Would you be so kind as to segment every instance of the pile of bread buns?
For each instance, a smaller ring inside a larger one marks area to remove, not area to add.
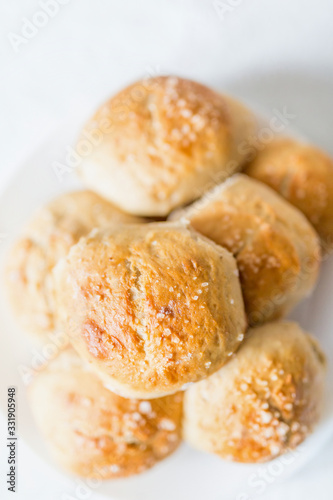
[[[78,173],[86,190],[61,195],[37,212],[8,256],[6,275],[8,295],[16,317],[23,329],[37,335],[42,343],[51,332],[63,332],[69,342],[35,374],[29,390],[32,411],[55,459],[67,470],[85,477],[114,478],[140,473],[174,452],[183,439],[199,450],[214,453],[227,460],[252,463],[271,460],[301,443],[320,419],[326,360],[316,340],[294,323],[282,319],[315,288],[322,258],[333,249],[333,161],[319,150],[283,137],[259,146],[255,156],[249,157],[249,146],[261,131],[257,118],[241,104],[198,83],[175,77],[159,77],[137,82],[108,100],[87,123],[78,141],[77,151],[82,153]]]

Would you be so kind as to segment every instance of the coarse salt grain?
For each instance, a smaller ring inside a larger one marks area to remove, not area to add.
[[[114,464],[110,466],[110,470],[112,473],[116,473],[119,472],[120,468],[118,465],[117,465]]]
[[[176,425],[175,424],[172,420],[164,418],[160,421],[159,426],[160,428],[164,430],[170,431],[174,431],[176,429]]]
[[[139,409],[140,413],[145,414],[147,414],[151,412],[152,408],[151,403],[147,401],[141,401],[139,405]]]
[[[267,438],[269,438],[273,437],[274,433],[274,431],[271,427],[267,427],[264,432],[264,436]]]
[[[189,118],[191,115],[191,114],[190,110],[186,109],[182,109],[184,110],[181,110],[180,114],[185,118]]]
[[[285,436],[287,433],[289,429],[288,425],[282,423],[277,429],[277,432],[279,436]]]
[[[267,412],[262,412],[261,415],[261,419],[264,424],[267,424],[271,422],[272,418],[273,418],[271,413]]]

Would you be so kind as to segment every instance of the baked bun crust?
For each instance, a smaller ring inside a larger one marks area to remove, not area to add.
[[[60,322],[70,334],[72,343],[82,357],[92,364],[109,388],[124,397],[153,398],[176,392],[188,384],[206,377],[221,367],[240,344],[246,327],[246,322],[242,297],[235,260],[230,253],[182,224],[176,223],[154,223],[110,228],[103,231],[93,231],[89,237],[82,239],[54,269],[55,294]]]
[[[175,451],[181,440],[182,394],[180,393],[155,400],[151,402],[121,398],[105,388],[97,376],[91,372],[71,347],[61,353],[36,375],[29,389],[29,397],[33,414],[51,452],[57,462],[66,470],[84,477],[92,477],[103,479],[122,477],[142,472]]]
[[[304,333],[296,323],[283,322],[281,323],[269,323],[250,331],[238,352],[226,366],[207,379],[191,387],[185,394],[184,407],[184,431],[186,440],[198,449],[216,454],[225,459],[241,462],[260,462],[269,460],[298,446],[311,431],[319,419],[323,396],[324,374],[324,357],[316,341],[309,335]]]
[[[333,160],[317,148],[288,139],[280,139],[271,144],[266,146],[264,150],[258,153],[255,159],[245,170],[248,175],[265,183],[278,192],[292,204],[302,211],[316,229],[321,239],[324,253],[333,252]]]
[[[78,171],[81,179],[89,187],[128,212],[148,216],[166,216],[173,209],[197,198],[213,184],[226,178],[235,172],[246,159],[243,149],[237,146],[257,130],[254,116],[241,105],[196,82],[174,77],[158,77],[137,82],[120,92],[101,107],[84,128],[77,145],[78,152],[83,142],[89,140],[93,145],[91,153],[83,157]]]
[[[37,212],[24,231],[23,235],[14,245],[8,257],[6,272],[6,281],[9,299],[16,318],[24,329],[43,338],[50,331],[54,328],[54,306],[52,298],[51,271],[60,258],[64,257],[68,252],[71,246],[76,243],[82,236],[87,235],[94,227],[106,227],[111,223],[126,223],[138,221],[138,219],[122,212],[110,203],[91,191],[76,191],[59,196]]]
[[[317,279],[320,262],[320,247],[318,238],[313,228],[302,214],[267,186],[242,174],[237,174],[212,190],[206,193],[203,198],[186,209],[175,213],[170,218],[186,218],[197,231],[228,249],[235,256],[239,270],[246,311],[250,326],[281,317],[291,310],[298,302],[312,291]]]

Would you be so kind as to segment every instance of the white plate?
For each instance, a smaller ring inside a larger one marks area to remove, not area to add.
[[[298,320],[305,329],[314,333],[319,339],[329,359],[325,405],[323,417],[315,432],[294,454],[279,458],[272,462],[260,466],[228,463],[215,457],[197,452],[184,445],[172,456],[148,472],[125,480],[108,481],[97,487],[90,485],[95,499],[148,500],[175,500],[187,498],[194,500],[208,498],[213,500],[232,499],[247,500],[255,498],[263,491],[267,492],[267,488],[288,477],[303,466],[307,461],[316,455],[333,434],[333,391],[328,390],[333,384],[332,356],[333,350],[333,310],[332,303],[333,271],[333,258],[324,263],[319,283],[312,297],[305,302],[291,316]],[[36,208],[56,195],[70,189],[78,187],[74,171],[64,175],[63,182],[59,182],[52,167],[54,160],[62,161],[75,135],[72,127],[65,127],[39,149],[34,156],[28,159],[20,169],[0,198],[0,251],[1,265],[13,239],[17,236],[24,223]],[[20,438],[24,440],[40,455],[49,461],[46,451],[32,419],[25,395],[25,386],[20,372],[44,355],[40,347],[34,347],[26,335],[19,331],[10,315],[2,290],[1,292],[0,313],[1,334],[0,341],[0,378],[3,395],[8,385],[16,385],[19,392],[19,428]],[[1,398],[1,411],[6,412],[5,398]]]

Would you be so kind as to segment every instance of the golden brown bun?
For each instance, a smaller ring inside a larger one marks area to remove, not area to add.
[[[245,304],[249,322],[252,325],[278,318],[290,311],[299,301],[311,292],[316,282],[320,263],[320,248],[318,238],[312,227],[303,215],[267,186],[242,174],[237,174],[206,194],[203,198],[186,209],[172,215],[172,218],[184,218],[190,221],[195,229],[232,252],[237,260]]]
[[[155,223],[143,225],[131,225],[96,231],[73,247],[66,259],[61,260],[54,270],[57,311],[60,321],[70,334],[72,343],[82,357],[92,364],[109,388],[124,397],[154,398],[179,391],[186,384],[200,380],[220,368],[239,345],[246,327],[244,308],[235,260],[229,252],[179,223]]]
[[[319,419],[323,395],[324,375],[324,357],[316,341],[309,335],[304,333],[296,323],[283,322],[281,323],[269,323],[249,332],[238,352],[225,367],[207,379],[192,386],[185,394],[184,407],[184,433],[188,442],[198,449],[214,453],[225,459],[241,462],[260,462],[269,460],[299,445],[312,430]]]
[[[266,146],[264,150],[258,153],[256,158],[246,169],[247,174],[267,184],[278,192],[291,203],[303,212],[316,229],[322,241],[322,246],[325,253],[333,252],[333,160],[317,148],[304,144],[298,143],[290,139],[280,139],[271,144]]]
[[[87,367],[71,348],[64,351],[37,374],[29,389],[31,407],[37,423],[55,460],[66,470],[84,477],[95,477],[101,479],[122,477],[141,472],[151,467],[174,451],[180,443],[182,406],[182,393],[172,395],[149,402],[131,399],[123,399],[105,388],[97,376],[89,371]]]
[[[123,90],[102,106],[87,124],[78,142],[77,151],[87,141],[93,144],[91,153],[83,157],[78,171],[81,178],[86,185],[128,212],[148,216],[166,216],[172,209],[196,199],[210,186],[234,173],[246,159],[239,145],[255,132],[256,126],[254,116],[240,104],[196,82],[174,77],[159,77],[135,83]]]
[[[138,221],[138,219],[122,212],[114,206],[91,191],[78,191],[59,196],[37,212],[25,230],[23,235],[15,244],[8,257],[6,272],[6,279],[8,294],[15,316],[25,330],[43,336],[54,328],[54,314],[51,289],[51,270],[58,261],[67,254],[71,246],[77,242],[82,236],[87,235],[94,227],[106,227],[111,223],[126,223]]]

